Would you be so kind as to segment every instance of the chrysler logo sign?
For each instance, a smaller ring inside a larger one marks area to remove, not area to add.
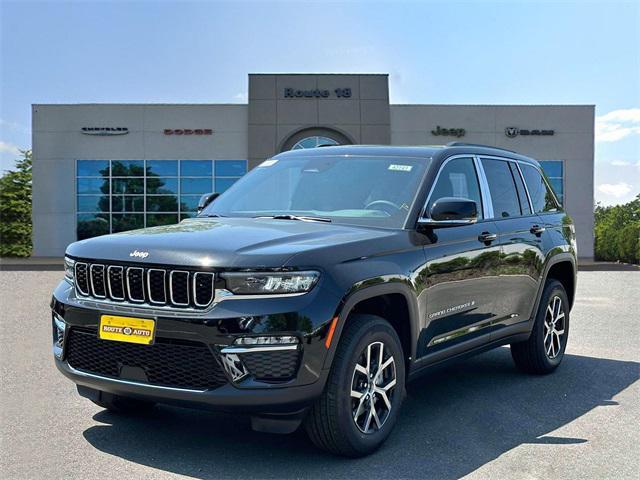
[[[129,129],[126,127],[81,127],[81,133],[89,135],[107,136],[116,135],[123,135],[129,133]]]
[[[554,130],[534,129],[520,129],[516,127],[506,127],[505,130],[505,135],[510,138],[514,138],[519,135],[524,136],[551,136],[555,134]]]

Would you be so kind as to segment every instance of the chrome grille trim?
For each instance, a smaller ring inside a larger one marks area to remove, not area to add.
[[[114,295],[112,290],[111,279],[110,273],[111,269],[118,270],[120,270],[121,274],[120,279],[121,277],[121,287],[123,294],[125,294],[124,277],[124,267],[120,266],[112,266],[107,266],[107,274],[106,274],[109,297],[112,299],[121,301],[125,300],[125,296],[119,297]]]
[[[169,277],[169,283],[170,299],[172,304],[179,306],[189,306],[190,302],[189,299],[190,287],[189,289],[190,272],[186,271],[178,270],[171,270]],[[185,303],[176,302],[174,298],[173,285],[173,277],[175,273],[186,274],[187,276],[187,282],[186,286],[187,302]]]
[[[106,298],[106,293],[105,270],[105,266],[101,264],[91,264],[89,268],[89,277],[92,295],[96,298]],[[104,295],[100,295],[96,293],[96,290],[94,284],[94,268],[99,268],[102,270],[102,274],[103,290],[105,291]]]
[[[166,285],[166,270],[162,269],[151,268],[147,270],[147,280],[146,285],[148,294],[149,302],[153,304],[159,305],[163,305],[169,303],[167,302]],[[162,274],[163,290],[164,300],[154,300],[152,292],[151,283],[151,272],[161,272]]]
[[[101,308],[124,313],[140,314],[149,309],[164,311],[168,315],[193,315],[210,310],[214,305],[224,300],[253,298],[255,297],[235,296],[223,289],[216,288],[216,273],[209,270],[198,271],[197,268],[181,269],[164,268],[160,266],[151,266],[112,262],[105,260],[77,260],[74,266],[76,276],[75,289],[77,300],[89,308]],[[104,290],[99,287],[99,274],[103,274]],[[264,295],[259,298],[274,298],[270,295]]]
[[[206,307],[211,304],[214,299],[215,295],[215,278],[213,273],[207,272],[196,272],[193,276],[193,280],[192,284],[193,290],[193,301],[196,306],[201,307]],[[198,275],[207,276],[211,276],[211,290],[208,302],[204,303],[198,303],[197,286]]]
[[[87,278],[87,290],[85,291],[82,290],[78,281],[74,282],[76,287],[76,291],[81,295],[85,296],[89,296],[89,264],[82,262],[76,262],[75,267],[74,275],[77,280],[78,276],[78,271],[79,267],[85,267],[85,274]]]
[[[144,303],[145,300],[144,295],[144,269],[139,267],[128,267],[126,271],[126,275],[127,293],[130,301],[137,303]],[[130,271],[141,271],[141,282],[142,298],[136,298],[131,294],[130,279]]]

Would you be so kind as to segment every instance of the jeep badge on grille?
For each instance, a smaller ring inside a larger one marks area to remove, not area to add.
[[[131,257],[137,257],[143,259],[144,259],[149,256],[149,253],[145,251],[138,251],[137,249],[129,253],[130,258]]]

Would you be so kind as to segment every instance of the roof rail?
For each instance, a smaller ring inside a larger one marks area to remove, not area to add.
[[[494,149],[506,151],[512,153],[518,153],[514,151],[504,148],[487,145],[481,144],[467,143],[463,142],[459,142],[453,141],[455,142],[450,142],[445,145],[451,147],[460,146],[481,147]]]

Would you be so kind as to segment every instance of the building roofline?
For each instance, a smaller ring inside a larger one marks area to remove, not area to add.
[[[88,102],[81,102],[77,103],[34,103],[31,105],[35,107],[42,106],[238,106],[247,107],[249,103],[120,103]]]
[[[388,78],[389,74],[387,73],[342,73],[338,72],[322,73],[290,73],[274,72],[269,73],[250,73],[247,75],[272,75],[285,76],[283,75],[292,76],[333,76],[387,76]]]
[[[390,106],[395,107],[414,107],[418,106],[425,107],[482,107],[542,107],[591,107],[595,108],[596,104],[527,104],[523,103],[519,104],[509,103],[501,104],[503,103],[489,104],[430,104],[420,103],[412,104],[406,103],[398,104],[390,103]]]

